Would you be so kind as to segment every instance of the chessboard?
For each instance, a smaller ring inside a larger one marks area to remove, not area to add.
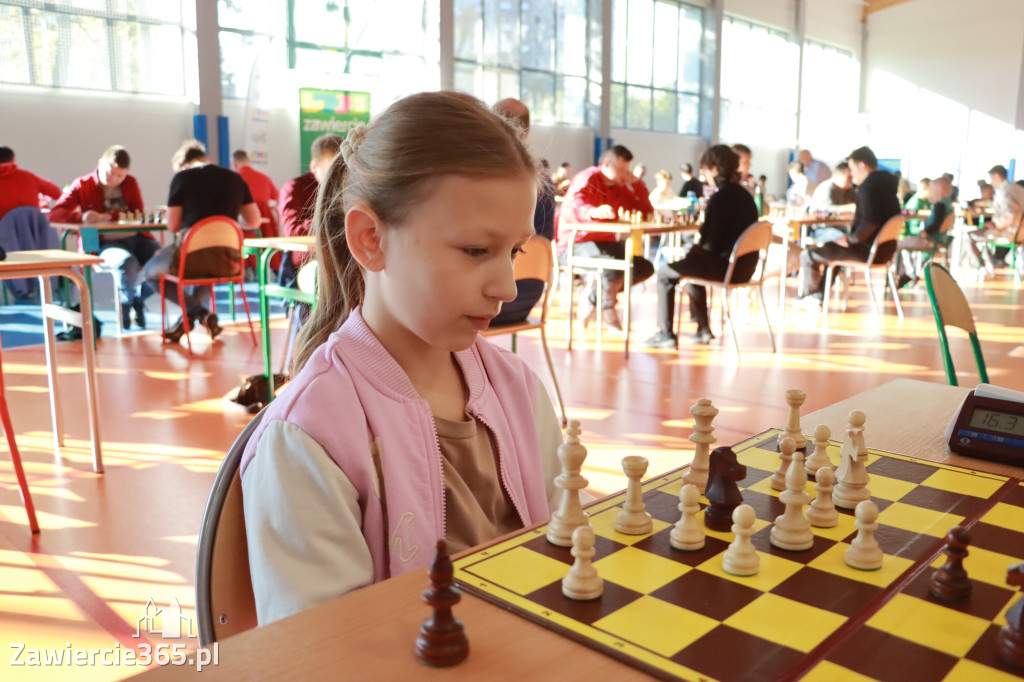
[[[679,496],[685,467],[651,479],[642,485],[645,509],[654,519],[651,533],[625,536],[612,525],[627,496],[622,492],[586,507],[595,536],[593,565],[604,582],[602,597],[585,602],[564,597],[561,584],[574,560],[569,548],[548,543],[545,524],[455,560],[455,578],[466,590],[559,633],[665,679],[711,680],[776,679],[980,680],[1019,679],[1019,672],[996,658],[996,635],[1017,592],[1006,585],[1007,567],[1024,560],[1024,485],[1020,480],[869,449],[867,459],[871,496],[879,510],[876,538],[885,555],[880,570],[865,571],[850,567],[843,557],[857,532],[852,511],[841,509],[839,523],[833,528],[814,528],[814,544],[808,551],[784,551],[769,543],[770,526],[785,508],[769,481],[779,462],[777,428],[732,446],[747,475],[739,483],[744,503],[753,506],[757,519],[751,539],[761,560],[757,574],[743,578],[724,572],[721,558],[734,534],[707,530],[704,549],[683,552],[670,547],[669,535],[679,516]],[[972,597],[963,603],[944,602],[928,594],[931,572],[944,561],[944,536],[956,524],[967,528],[973,537],[964,565],[974,583]],[[827,452],[835,465],[839,460],[840,444],[831,440]],[[806,487],[813,496],[813,480]]]

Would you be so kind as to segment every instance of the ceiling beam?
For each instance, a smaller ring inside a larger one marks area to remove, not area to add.
[[[864,9],[864,19],[866,20],[869,14],[909,1],[910,0],[865,0]]]

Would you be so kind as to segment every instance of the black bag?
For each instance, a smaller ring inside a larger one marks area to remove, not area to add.
[[[258,374],[244,377],[232,401],[246,407],[250,413],[256,413],[265,406],[267,394],[267,380],[264,374]],[[284,374],[274,374],[274,383],[275,391],[281,387],[289,377]]]

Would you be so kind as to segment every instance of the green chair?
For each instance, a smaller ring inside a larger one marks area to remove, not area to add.
[[[930,260],[924,267],[926,287],[938,328],[944,366],[949,384],[954,386],[958,384],[948,343],[945,327],[951,325],[962,329],[968,333],[980,377],[981,383],[989,383],[983,355],[980,346],[974,320],[970,307],[962,291],[947,269],[940,264]]]

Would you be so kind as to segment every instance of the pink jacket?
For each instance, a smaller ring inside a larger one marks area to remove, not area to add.
[[[374,582],[429,564],[436,539],[445,537],[443,470],[437,436],[428,403],[418,395],[407,375],[366,326],[357,308],[343,325],[313,355],[295,379],[270,406],[246,448],[240,467],[241,476],[256,455],[258,442],[266,427],[277,419],[299,426],[328,453],[359,493],[362,532],[373,560]],[[551,425],[539,425],[535,410],[542,387],[531,370],[516,356],[479,338],[470,349],[455,353],[469,390],[467,412],[484,423],[493,434],[499,457],[502,482],[525,525],[546,521],[550,515],[542,457],[554,457],[554,453],[542,453],[538,429]],[[374,485],[379,466],[380,491]]]

